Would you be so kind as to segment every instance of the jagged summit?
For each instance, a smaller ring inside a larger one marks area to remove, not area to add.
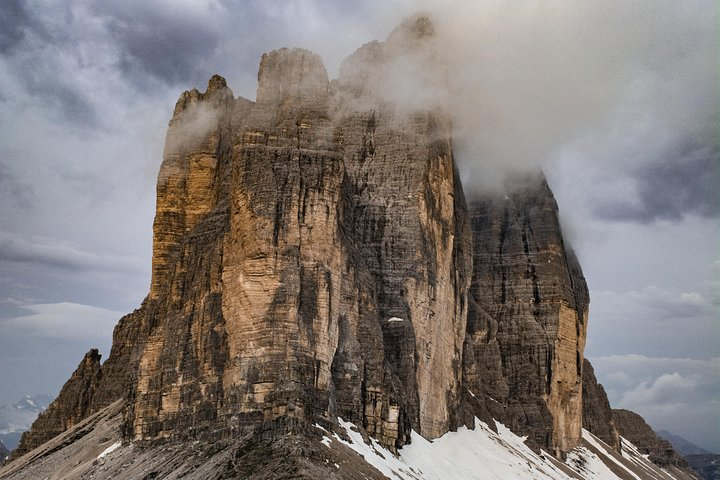
[[[430,14],[426,12],[420,12],[402,21],[389,35],[387,39],[387,43],[397,50],[403,50],[406,52],[410,52],[421,47],[435,35],[435,26]]]
[[[506,197],[486,196],[467,204],[453,156],[451,114],[435,101],[396,102],[379,80],[398,80],[436,58],[430,49],[434,26],[422,13],[401,24],[384,43],[367,43],[343,63],[339,80],[331,83],[319,56],[303,49],[279,49],[262,56],[256,102],[234,97],[222,76],[212,76],[204,94],[195,89],[182,93],[170,122],[158,180],[150,293],[139,309],[119,320],[108,360],[100,366],[98,351],[90,351],[48,411],[37,421],[13,456],[33,464],[61,447],[47,441],[68,445],[90,432],[118,432],[107,449],[130,445],[138,449],[137,461],[153,463],[161,445],[177,451],[171,457],[198,458],[178,466],[171,459],[158,468],[157,475],[192,475],[201,478],[253,475],[257,478],[378,478],[378,473],[345,448],[329,451],[323,437],[349,438],[346,422],[390,452],[397,453],[416,435],[432,440],[482,419],[492,431],[496,419],[527,438],[527,446],[562,457],[582,443],[582,373],[589,298],[581,268],[563,240],[555,200],[542,174],[529,174]],[[354,467],[336,472],[335,461]],[[433,84],[416,82],[413,89],[428,89]]]

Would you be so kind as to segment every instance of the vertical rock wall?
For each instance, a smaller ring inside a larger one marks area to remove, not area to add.
[[[226,430],[254,428],[279,421],[286,425],[323,419],[332,423],[337,415],[357,421],[384,444],[395,449],[408,441],[410,427],[432,438],[447,431],[458,402],[470,267],[469,228],[456,220],[462,194],[455,175],[448,117],[439,111],[398,111],[393,105],[367,104],[373,108],[344,108],[353,94],[340,83],[332,89],[319,56],[300,49],[282,49],[263,56],[260,69],[257,103],[233,99],[221,78],[213,77],[206,93],[191,91],[182,95],[172,119],[159,180],[152,285],[149,301],[166,313],[152,328],[140,357],[127,416],[128,435],[137,440],[159,438],[202,428],[220,418]]]
[[[158,181],[151,288],[142,306],[117,324],[110,358],[94,374],[80,375],[92,383],[81,413],[66,409],[74,400],[62,397],[49,414],[72,422],[124,397],[126,401],[124,431],[127,440],[148,441],[164,438],[221,438],[253,431],[269,435],[306,428],[318,421],[332,425],[338,416],[357,423],[389,449],[396,449],[409,441],[410,428],[431,439],[474,419],[501,419],[536,445],[566,452],[580,441],[580,380],[587,314],[587,289],[575,259],[563,244],[554,198],[541,175],[525,179],[502,196],[477,199],[468,210],[453,158],[451,122],[443,106],[426,99],[396,102],[377,93],[377,82],[399,65],[436,66],[429,41],[435,33],[429,18],[420,15],[400,25],[386,41],[364,45],[343,64],[339,80],[330,82],[320,57],[303,49],[281,49],[262,56],[256,102],[234,97],[221,77],[212,77],[204,94],[194,89],[181,95],[171,120]],[[42,442],[42,421],[24,441],[25,450]]]
[[[592,365],[587,359],[584,359],[582,384],[583,392],[583,412],[582,419],[583,427],[612,447],[617,451],[621,450],[620,435],[614,423],[612,412],[606,393],[603,386],[597,382]]]
[[[574,255],[564,246],[555,201],[542,174],[514,178],[508,185],[505,193],[472,201],[469,205],[473,236],[473,280],[471,292],[474,301],[473,315],[467,323],[481,382],[476,393],[485,395],[487,408],[515,430],[528,435],[532,445],[552,449],[555,453],[565,452],[579,444],[581,433],[581,395],[582,364],[588,313],[588,291]]]

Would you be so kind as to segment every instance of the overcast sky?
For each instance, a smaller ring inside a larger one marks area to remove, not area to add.
[[[196,86],[203,91],[212,73],[224,75],[235,94],[254,99],[260,54],[284,46],[302,46],[322,55],[331,77],[336,77],[341,60],[367,41],[384,38],[401,19],[419,9],[434,12],[445,41],[441,46],[452,80],[458,160],[468,191],[482,187],[499,165],[542,165],[559,202],[564,231],[578,254],[592,294],[587,353],[614,406],[638,411],[657,429],[667,429],[715,452],[720,452],[720,199],[720,141],[718,137],[718,13],[713,1],[565,2],[496,1],[454,2],[378,1],[342,2],[318,1],[126,0],[122,2],[50,0],[3,0],[0,10],[0,404],[13,402],[30,392],[56,393],[89,348],[98,346],[107,358],[113,326],[121,316],[137,308],[149,289],[154,190],[167,125],[179,93]]]

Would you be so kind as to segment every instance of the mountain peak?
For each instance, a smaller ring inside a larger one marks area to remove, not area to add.
[[[529,457],[551,478],[567,478],[559,461],[588,457],[602,440],[583,434],[583,359],[588,317],[588,289],[576,258],[564,244],[556,201],[541,172],[520,174],[504,196],[489,194],[467,202],[455,161],[451,114],[432,94],[433,82],[420,81],[407,88],[415,75],[435,71],[438,60],[431,49],[436,27],[428,15],[418,13],[393,30],[385,43],[368,43],[343,64],[341,79],[331,85],[321,58],[307,49],[283,48],[264,54],[260,61],[256,102],[234,98],[223,77],[213,75],[204,94],[195,89],[182,93],[169,126],[158,180],[150,294],[139,308],[118,321],[109,358],[101,365],[99,351],[90,349],[49,409],[39,416],[15,453],[17,469],[29,472],[64,448],[87,452],[59,465],[78,475],[114,472],[129,477],[193,476],[197,478],[339,478],[380,477],[381,457],[398,468],[389,475],[428,478],[407,456],[445,438],[474,438],[482,445],[512,450],[508,457],[524,465]],[[605,391],[595,388],[601,405]]]
[[[673,433],[667,430],[661,429],[656,432],[659,437],[670,442],[675,450],[680,454],[686,457],[689,455],[711,455],[713,453],[691,442],[679,435]]]

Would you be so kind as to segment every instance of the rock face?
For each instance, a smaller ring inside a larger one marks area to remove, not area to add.
[[[10,455],[10,452],[2,442],[1,440],[0,442],[0,465],[2,465],[7,457]]]
[[[430,439],[480,418],[501,420],[536,446],[561,454],[579,445],[581,432],[581,384],[588,301],[587,289],[575,257],[562,240],[555,201],[541,173],[520,177],[501,195],[476,198],[467,207],[454,160],[450,116],[439,104],[424,100],[421,107],[387,99],[375,87],[397,64],[432,61],[433,24],[420,15],[400,25],[384,43],[367,43],[344,62],[339,79],[330,83],[320,57],[303,49],[281,49],[262,56],[256,102],[234,97],[222,76],[211,77],[206,92],[186,91],[178,101],[170,124],[158,181],[151,288],[141,307],[118,322],[109,359],[100,367],[97,352],[90,352],[54,403],[23,440],[20,453],[26,452],[82,419],[122,399],[125,404],[122,429],[125,441],[152,443],[160,439],[201,439],[213,442],[250,434],[267,441],[285,433],[306,434],[316,422],[331,428],[338,416],[353,422],[392,451],[409,442],[411,428]]]
[[[687,469],[688,465],[685,459],[676,453],[669,441],[659,438],[652,429],[641,416],[631,411],[622,409],[613,409],[612,412],[614,422],[621,436],[629,440],[644,454],[649,455],[649,459],[654,463],[661,466],[666,466],[670,465],[681,468]]]
[[[34,423],[31,431],[23,433],[19,446],[13,451],[10,460],[17,458],[39,446],[77,424],[89,415],[91,403],[97,389],[101,372],[100,360],[101,356],[97,349],[92,349],[85,356],[73,374],[63,387],[57,398],[45,411],[40,414]]]
[[[582,389],[583,387],[583,409],[582,414],[583,428],[591,432],[617,451],[620,451],[621,444],[620,435],[614,423],[612,410],[603,386],[597,382],[592,365],[586,358],[583,364]]]
[[[511,180],[504,197],[479,198],[470,203],[470,216],[473,234],[473,272],[471,312],[468,322],[468,356],[476,361],[479,380],[474,386],[476,395],[484,392],[487,406],[494,416],[516,431],[529,436],[530,443],[559,453],[568,451],[579,443],[581,432],[581,379],[589,300],[586,284],[574,255],[564,244],[559,223],[556,203],[542,174],[522,176]]]

